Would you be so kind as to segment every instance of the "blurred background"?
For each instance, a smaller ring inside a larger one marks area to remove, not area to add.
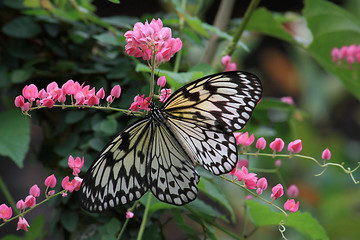
[[[60,85],[70,79],[99,88],[104,87],[107,92],[118,83],[122,88],[122,96],[116,106],[127,110],[135,95],[148,90],[144,73],[134,71],[137,61],[124,55],[125,40],[122,34],[131,29],[134,23],[160,17],[166,25],[173,26],[173,37],[178,37],[177,20],[173,3],[166,1],[147,1],[143,0],[123,1],[118,4],[103,0],[87,1],[70,1],[77,4],[73,5],[60,1],[24,1],[1,0],[0,5],[0,112],[0,157],[1,161],[0,176],[15,201],[25,198],[30,187],[36,183],[43,189],[43,182],[48,175],[55,173],[60,177],[70,173],[66,168],[68,155],[85,156],[87,168],[101,149],[115,133],[133,121],[130,117],[112,113],[89,110],[76,111],[72,110],[50,109],[31,111],[31,118],[21,114],[20,109],[15,109],[14,98],[21,93],[24,86],[33,83],[40,89],[55,81]],[[239,69],[256,73],[263,82],[264,92],[263,101],[274,102],[277,107],[260,107],[246,130],[255,132],[256,138],[263,136],[270,142],[276,137],[282,137],[286,143],[300,138],[304,144],[302,154],[320,159],[322,151],[328,147],[332,153],[332,162],[343,163],[345,167],[355,168],[360,160],[360,108],[359,99],[347,89],[339,78],[325,70],[305,49],[275,37],[255,32],[250,30],[243,33],[242,42],[248,47],[249,52],[239,47],[232,56]],[[360,189],[340,168],[329,167],[322,176],[314,176],[323,170],[312,162],[303,160],[284,160],[280,172],[287,185],[296,184],[299,188],[300,211],[308,211],[319,221],[326,231],[330,239],[360,239]],[[182,40],[184,45],[180,72],[185,72],[195,64],[206,63],[221,72],[220,57],[226,46],[226,40],[221,40],[212,58],[204,58],[208,39],[203,36],[192,36],[190,32],[183,31]],[[66,225],[66,219],[57,210],[61,209],[71,215],[72,209],[78,209],[76,196],[66,199],[57,199],[36,209],[26,217],[29,222],[41,214],[45,216],[45,225],[53,232],[49,235],[65,239],[77,237],[70,234],[71,226],[57,232],[57,227]],[[260,1],[260,6],[279,14],[279,18],[294,19],[283,25],[288,31],[300,36],[305,42],[313,39],[302,16],[304,2],[300,0],[288,1]],[[213,24],[221,1],[203,1],[187,0],[186,7],[188,14],[198,17],[204,23]],[[232,34],[243,16],[250,1],[235,1],[227,31]],[[243,209],[241,201],[234,197],[229,197],[237,218],[236,222],[228,225],[236,234],[241,232]],[[355,0],[331,1],[359,19],[360,3]],[[184,232],[171,222],[164,230],[164,239],[186,239]],[[265,236],[276,239],[280,236],[276,226],[259,228],[251,239],[260,239]],[[0,229],[0,237],[12,234],[23,236],[24,232],[15,232],[17,220]],[[273,168],[273,160],[255,161],[251,167]],[[7,27],[10,22],[19,17],[23,18],[15,27],[16,31],[9,31]],[[49,13],[54,5],[62,6],[69,11],[57,12],[55,16]],[[280,97],[291,96],[294,100],[294,105],[281,104]],[[289,239],[303,239],[291,228],[288,232]],[[354,63],[352,75],[360,74],[358,63]],[[0,203],[9,203],[2,191],[0,192]],[[268,184],[276,185],[278,178],[270,175],[274,180]],[[360,173],[354,172],[355,179],[360,180]],[[352,39],[354,44],[360,44],[360,39]],[[235,190],[231,187],[225,186],[231,192]],[[9,140],[1,136],[13,136]],[[136,222],[129,227],[136,228]],[[170,64],[163,67],[172,69]],[[123,209],[118,215],[125,214]]]

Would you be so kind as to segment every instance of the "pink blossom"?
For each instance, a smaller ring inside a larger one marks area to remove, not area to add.
[[[62,94],[62,89],[59,89],[58,84],[56,82],[52,82],[49,84],[48,85],[46,89],[47,93],[49,94],[54,101],[57,101],[58,99]]]
[[[267,189],[268,185],[267,181],[265,177],[260,178],[257,182],[257,187],[258,187],[256,191],[258,195],[262,194],[263,191]]]
[[[237,70],[237,66],[236,63],[231,62],[232,59],[231,58],[229,55],[224,55],[226,56],[223,56],[221,60],[222,64],[224,67],[224,71],[235,71]]]
[[[110,105],[112,103],[114,99],[113,100],[113,96],[109,95],[106,99],[106,100]]]
[[[30,110],[30,106],[31,106],[30,102],[25,102],[27,103],[23,103],[25,104],[19,108],[21,108],[23,112],[26,112]]]
[[[62,181],[62,187],[65,191],[66,190],[70,192],[73,192],[76,186],[75,187],[75,182],[73,181],[70,182],[69,180],[69,176],[66,176]]]
[[[331,153],[329,149],[327,147],[322,153],[322,159],[326,160],[330,160],[331,156]]]
[[[45,186],[52,188],[54,188],[56,186],[56,182],[57,182],[56,178],[54,174],[53,174],[49,176],[48,176],[45,181],[45,183],[44,181]]]
[[[16,208],[20,210],[22,210],[26,208],[25,202],[21,199],[16,203]]]
[[[283,187],[281,184],[278,184],[272,188],[272,192],[271,197],[274,201],[275,200],[280,197],[284,194]]]
[[[62,89],[64,93],[64,94],[69,95],[74,95],[79,92],[81,91],[81,87],[79,83],[77,82],[75,82],[72,79],[68,80],[64,85],[63,83]]]
[[[279,158],[278,160],[276,160],[274,164],[276,166],[274,167],[278,167],[277,168],[281,166],[282,162]]]
[[[138,102],[133,102],[130,107],[129,109],[132,111],[137,112],[139,111],[139,106]]]
[[[74,158],[70,155],[68,159],[68,165],[72,170],[73,168],[73,175],[76,176],[79,174],[81,168],[83,167],[84,163],[84,156],[82,159],[79,157],[77,157],[74,161]]]
[[[294,103],[294,101],[292,97],[290,96],[283,96],[285,97],[281,97],[280,100],[282,102],[286,103],[290,105],[293,105]]]
[[[148,111],[150,111],[149,107],[150,101],[150,97],[146,97],[141,103],[141,105],[139,102],[140,109],[144,109]]]
[[[111,92],[111,96],[113,96],[115,98],[119,98],[121,93],[121,89],[120,85],[116,85],[112,88]]]
[[[266,146],[266,140],[262,137],[258,139],[256,143],[256,148],[260,150],[264,150]]]
[[[141,57],[145,60],[149,60],[152,59],[154,50],[156,52],[155,59],[158,63],[169,61],[174,54],[181,49],[182,43],[179,38],[175,39],[171,37],[171,29],[163,26],[162,22],[159,18],[158,20],[153,19],[149,24],[147,20],[144,24],[139,22],[135,24],[132,31],[127,31],[124,35],[126,39],[127,44],[125,47],[125,51],[128,55],[137,57]]]
[[[32,102],[37,98],[39,93],[38,94],[38,89],[35,84],[30,84],[29,86],[27,85],[23,88],[22,93],[24,97],[25,98],[31,102]]]
[[[298,196],[299,192],[299,190],[297,186],[296,185],[293,185],[289,186],[289,187],[286,192],[286,195],[291,198],[296,198]]]
[[[157,81],[157,85],[161,87],[164,87],[166,83],[166,77],[164,76],[162,76],[158,78]]]
[[[360,63],[360,46],[355,46],[357,45],[353,44],[349,46],[343,46],[339,49],[337,48],[333,48],[331,52],[332,61],[338,64],[339,64],[343,61],[346,61],[350,70],[352,68],[352,64],[354,64],[355,60],[359,63]]]
[[[281,152],[284,146],[284,142],[281,138],[277,138],[272,142],[271,142],[269,146],[270,146],[270,147],[274,152],[277,151],[277,152]]]
[[[252,198],[252,196],[250,195],[246,195],[245,198],[245,200],[251,200]]]
[[[224,71],[236,71],[237,70],[237,66],[236,63],[231,62],[230,64],[229,62],[229,64],[225,66]]]
[[[50,196],[54,195],[55,194],[55,190],[50,190],[47,195]]]
[[[231,57],[228,55],[226,55],[221,58],[221,62],[224,66],[228,65],[231,61]]]
[[[15,106],[18,107],[23,107],[25,103],[24,100],[25,100],[23,96],[20,95],[16,97],[15,100]]]
[[[99,98],[95,95],[91,95],[91,97],[87,99],[86,103],[89,107],[90,106],[98,105],[100,102]]]
[[[46,107],[51,108],[53,107],[55,103],[53,99],[50,97],[40,100],[41,105]]]
[[[30,207],[30,208],[35,206],[36,204],[36,198],[32,195],[28,195],[25,199],[25,203],[26,207]]]
[[[242,168],[243,166],[248,167],[249,163],[250,162],[246,159],[238,159],[237,166],[238,167]]]
[[[82,178],[76,176],[76,178],[75,176],[73,180],[72,180],[74,184],[74,189],[75,191],[79,191],[81,186],[81,184],[83,180]]]
[[[253,143],[255,139],[253,133],[249,138],[249,134],[250,133],[246,132],[242,134],[237,138],[239,139],[237,139],[239,144],[241,144],[245,146],[249,146]]]
[[[12,208],[7,206],[6,204],[1,204],[0,207],[0,219],[7,220],[11,218],[12,214]]]
[[[40,192],[41,192],[39,187],[35,184],[35,185],[32,186],[29,191],[29,194],[35,197],[39,197],[40,196]]]
[[[302,141],[299,139],[298,139],[294,141],[289,143],[288,146],[288,151],[290,152],[299,153],[302,149]]]
[[[101,88],[96,94],[96,96],[100,99],[104,99],[105,97],[105,92],[103,88]]]
[[[170,96],[171,94],[171,89],[161,89],[161,93],[159,99],[159,101],[164,103]]]
[[[133,212],[129,211],[127,211],[126,214],[126,218],[133,218],[134,214]]]
[[[26,228],[30,227],[30,226],[26,220],[25,218],[20,216],[19,219],[17,226],[17,230],[16,228],[17,231],[20,230],[28,231],[28,229]]]
[[[231,172],[228,173],[232,176],[236,176],[238,174],[237,171],[239,171],[237,168],[236,166]]]
[[[39,92],[39,96],[40,100],[47,98],[49,95],[44,89],[41,89]]]
[[[247,168],[243,166],[241,170],[237,175],[239,181],[244,181],[245,185],[248,189],[254,189],[256,188],[256,184],[258,177],[257,179],[256,174],[252,173],[248,173],[248,169]]]
[[[85,96],[83,92],[81,91],[80,91],[78,92],[74,95],[75,101],[76,99],[75,105],[79,105],[80,108],[85,102]]]
[[[289,199],[285,202],[284,207],[284,209],[294,213],[297,212],[297,211],[299,207],[299,202],[295,203],[295,200],[293,199]]]

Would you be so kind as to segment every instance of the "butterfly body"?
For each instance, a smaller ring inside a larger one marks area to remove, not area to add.
[[[198,191],[197,187],[200,177],[194,166],[195,161],[214,174],[218,175],[230,172],[236,166],[237,158],[237,151],[233,132],[242,128],[250,117],[254,108],[261,97],[262,90],[260,81],[255,75],[243,72],[226,72],[209,76],[192,82],[174,92],[160,109],[154,103],[150,103],[150,112],[149,116],[138,121],[121,132],[105,147],[84,177],[80,192],[80,200],[82,207],[91,212],[97,212],[138,199],[149,189],[159,200],[176,205],[182,205],[194,200]]]

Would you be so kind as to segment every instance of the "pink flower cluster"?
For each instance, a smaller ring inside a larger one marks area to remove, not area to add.
[[[221,62],[224,68],[224,71],[235,71],[237,70],[237,66],[236,63],[230,61],[232,60],[230,56],[228,55],[226,55],[222,57]]]
[[[30,188],[29,193],[25,200],[21,199],[16,203],[16,208],[20,211],[19,218],[17,226],[17,230],[23,230],[27,231],[30,226],[24,216],[24,213],[27,208],[32,208],[36,206],[36,198],[40,196],[41,191],[39,187],[35,184]],[[62,195],[66,196],[67,192],[79,191],[82,181],[83,180],[77,176],[84,163],[84,159],[77,157],[74,161],[74,158],[70,155],[68,162],[69,167],[73,170],[74,179],[70,183],[68,175],[62,181],[62,186],[64,190]],[[47,199],[55,194],[55,190],[47,191],[51,188],[55,188],[57,181],[54,173],[45,179],[44,184],[46,186],[45,195]],[[0,219],[6,221],[10,219],[12,215],[12,209],[5,204],[1,204],[0,207]]]
[[[146,20],[145,24],[139,22],[135,24],[132,31],[127,31],[125,34],[127,44],[125,47],[125,52],[130,56],[141,57],[145,60],[151,60],[155,53],[155,59],[158,65],[163,62],[169,61],[172,56],[182,48],[182,41],[178,38],[172,38],[171,29],[167,27],[163,27],[162,19],[157,20],[153,19],[149,24]]]
[[[90,106],[99,105],[101,99],[105,99],[105,92],[103,88],[102,88],[96,92],[94,88],[90,89],[91,86],[78,83],[72,80],[68,80],[60,89],[56,82],[53,82],[47,85],[46,90],[44,89],[38,90],[37,86],[33,84],[27,85],[22,89],[22,95],[17,96],[15,99],[15,106],[21,108],[23,112],[28,112],[35,102],[35,106],[42,106],[52,108],[58,100],[59,104],[64,104],[66,102],[67,96],[71,96],[71,100],[75,99],[75,105],[81,106],[84,105]],[[106,99],[109,105],[112,103],[114,99],[119,97],[121,93],[121,89],[119,85],[117,85],[112,88],[111,93]]]
[[[357,46],[354,44],[353,44],[349,46],[342,46],[340,49],[335,47],[331,50],[332,61],[338,64],[340,64],[344,61],[346,61],[348,65],[348,66],[351,70],[352,65],[356,60],[358,64],[359,62],[360,64],[360,45],[358,46]]]

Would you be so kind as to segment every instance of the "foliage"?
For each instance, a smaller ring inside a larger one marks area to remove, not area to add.
[[[18,167],[23,168],[26,154],[40,163],[49,172],[61,176],[68,174],[67,159],[69,155],[84,156],[86,170],[98,153],[114,135],[135,119],[117,111],[99,111],[95,109],[44,109],[33,111],[31,119],[21,115],[19,109],[14,110],[14,99],[26,85],[33,83],[42,88],[55,81],[61,84],[70,79],[99,88],[103,87],[108,93],[113,86],[120,84],[123,90],[120,100],[114,102],[112,106],[128,110],[135,95],[149,92],[149,68],[141,60],[124,55],[125,40],[124,33],[140,20],[162,17],[165,25],[172,28],[174,37],[180,37],[183,42],[183,50],[173,61],[161,65],[156,74],[166,76],[168,86],[176,89],[193,80],[221,70],[220,55],[228,50],[224,47],[238,29],[240,19],[231,19],[228,30],[224,31],[203,21],[200,16],[193,15],[177,0],[166,2],[175,12],[161,12],[154,16],[133,18],[128,16],[99,17],[91,0],[68,1],[64,0],[5,0],[0,3],[1,35],[0,62],[0,88],[4,110],[0,115],[0,154],[11,159]],[[24,239],[36,239],[48,236],[60,238],[116,239],[121,231],[123,239],[132,239],[136,237],[144,219],[147,224],[143,234],[149,239],[163,239],[168,238],[167,227],[174,222],[186,238],[193,239],[203,238],[218,239],[225,235],[239,240],[250,233],[260,237],[267,233],[268,226],[275,230],[270,236],[276,238],[289,234],[314,239],[327,239],[335,236],[359,238],[357,226],[346,224],[346,219],[357,220],[359,216],[351,215],[350,207],[342,206],[345,211],[334,211],[332,216],[329,211],[338,207],[340,201],[351,202],[343,193],[351,195],[353,182],[345,174],[331,170],[318,177],[312,176],[321,171],[304,158],[284,156],[282,168],[275,168],[270,149],[266,149],[263,157],[244,153],[239,157],[249,159],[252,164],[250,170],[270,177],[272,186],[281,181],[284,186],[294,182],[302,184],[300,211],[289,216],[270,205],[257,200],[244,200],[244,195],[250,194],[238,186],[231,188],[231,181],[213,176],[199,168],[201,180],[198,186],[202,195],[190,204],[179,207],[166,204],[146,195],[138,202],[116,208],[104,213],[90,214],[80,209],[76,192],[66,198],[50,200],[49,204],[55,211],[50,224],[46,223],[42,214],[31,220],[29,231],[22,235]],[[253,12],[246,28],[247,32],[263,34],[286,42],[294,55],[303,56],[299,49],[308,53],[306,59],[316,66],[310,69],[300,62],[300,57],[294,57],[304,72],[303,76],[312,74],[310,87],[332,84],[324,72],[320,72],[319,66],[339,79],[344,87],[358,99],[360,99],[359,68],[340,67],[331,61],[331,48],[359,43],[360,19],[339,6],[325,0],[305,0],[302,15],[289,15],[273,12],[262,6]],[[328,138],[316,131],[321,122],[310,122],[315,119],[303,109],[280,101],[267,95],[258,106],[245,130],[265,139],[269,143],[276,137],[281,137],[286,143],[299,138],[303,139],[305,153],[320,160],[321,152],[326,147],[333,147],[333,158],[345,163],[343,169],[346,173],[347,167],[355,168],[356,163],[350,155],[352,147],[346,147],[349,142],[336,132]],[[247,36],[236,40],[237,47],[233,55],[238,57],[237,63],[241,64],[260,43],[259,36]],[[215,64],[201,63],[197,54],[204,51],[203,44],[208,42],[213,33],[219,37],[220,47],[212,50],[216,53]],[[304,39],[286,30],[283,25],[290,22],[301,23],[305,21],[312,38]],[[39,148],[33,148],[30,142],[35,126],[43,137]],[[136,215],[131,219],[125,219],[125,214],[130,208]],[[121,1],[111,0],[115,7],[121,7]],[[14,235],[8,235],[4,239],[22,239]],[[335,89],[336,96],[343,94],[341,88]],[[267,80],[263,80],[265,88],[271,85]],[[250,69],[262,75],[260,69]],[[321,75],[326,81],[317,80]],[[324,206],[317,211],[317,205]]]

